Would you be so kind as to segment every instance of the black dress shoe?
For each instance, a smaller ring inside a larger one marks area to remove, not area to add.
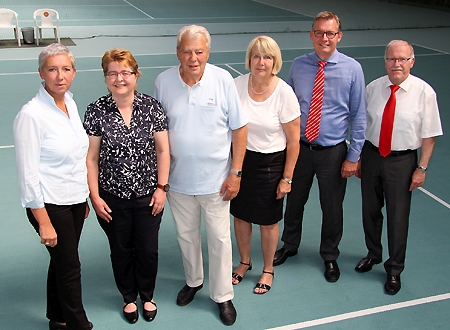
[[[149,322],[153,321],[156,316],[157,312],[157,309],[150,311],[145,309],[144,304],[145,306],[145,302],[142,302],[143,308],[143,318],[148,322]],[[149,303],[153,304],[155,307],[156,308],[157,306],[155,302],[151,301]]]
[[[276,251],[273,261],[273,266],[277,266],[283,264],[286,260],[289,257],[297,255],[298,251],[297,250],[293,251],[290,251],[283,247]]]
[[[191,287],[186,284],[181,290],[178,294],[177,299],[177,305],[182,306],[184,306],[188,304],[193,300],[196,293],[198,291],[203,287],[203,284],[200,285],[196,287]]]
[[[324,275],[327,281],[330,282],[335,282],[339,279],[340,275],[340,271],[337,263],[336,260],[327,261],[324,261],[325,269]]]
[[[219,308],[220,316],[221,321],[226,325],[231,325],[235,322],[237,314],[237,313],[231,300],[226,301],[221,303],[217,303],[217,304]]]
[[[132,302],[125,305],[123,310],[123,314],[126,320],[131,324],[133,324],[137,322],[139,317],[139,312],[138,314],[137,306],[136,302]],[[136,310],[132,312],[125,312],[125,307],[130,304],[134,304],[136,306]]]
[[[363,257],[358,263],[355,268],[355,272],[356,271],[361,273],[370,271],[372,269],[373,265],[381,263],[381,260],[379,259],[372,259],[367,257]]]
[[[52,330],[63,330],[67,329],[67,326],[64,324],[50,320],[49,323],[49,329]]]
[[[385,293],[390,295],[394,295],[398,293],[401,287],[400,275],[387,275],[387,279],[385,285],[384,284]]]

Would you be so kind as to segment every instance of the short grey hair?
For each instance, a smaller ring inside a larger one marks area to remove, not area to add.
[[[72,64],[72,66],[75,70],[75,58],[72,52],[65,46],[59,43],[52,43],[44,48],[40,54],[38,59],[39,67],[42,71],[45,64],[47,58],[53,56],[57,55],[64,54],[68,56]]]
[[[205,27],[196,25],[188,25],[190,26],[185,26],[180,29],[177,35],[177,51],[180,47],[182,39],[185,34],[187,34],[189,38],[194,38],[199,36],[203,36],[206,40],[206,45],[209,50],[211,47],[211,38],[210,34]]]
[[[385,58],[387,57],[387,53],[390,47],[396,44],[405,44],[409,46],[410,48],[410,57],[412,60],[415,56],[414,55],[414,51],[413,47],[409,42],[402,40],[391,40],[387,45],[385,49]]]

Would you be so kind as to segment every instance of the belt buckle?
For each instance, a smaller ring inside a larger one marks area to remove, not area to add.
[[[310,144],[309,147],[310,150],[314,151],[318,149],[319,145],[315,144]]]

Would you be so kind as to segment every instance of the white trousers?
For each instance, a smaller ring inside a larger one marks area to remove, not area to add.
[[[233,287],[231,279],[232,271],[232,254],[230,226],[229,201],[223,201],[219,193],[207,195],[192,196],[170,191],[168,195],[169,204],[176,224],[178,241],[182,254],[183,263],[187,285],[191,287],[197,287],[203,283],[204,277],[200,230],[201,222],[201,213],[204,216],[207,239],[209,263],[209,276],[210,296],[212,300],[218,303],[228,301],[234,297]]]

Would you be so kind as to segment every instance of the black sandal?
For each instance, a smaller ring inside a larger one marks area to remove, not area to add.
[[[156,309],[152,311],[146,310],[144,306],[146,302],[142,301],[143,309],[143,318],[148,322],[149,322],[153,321],[157,313],[157,309]],[[148,302],[152,304],[156,307],[157,307],[156,303],[154,301],[150,301]]]
[[[243,280],[243,276],[240,275],[234,272],[232,274],[232,278],[236,279],[238,281],[237,283],[233,283],[233,285],[237,285],[238,284]],[[252,270],[252,266],[251,259],[249,263],[245,263],[241,261],[240,260],[240,264],[244,265],[248,267],[246,271],[245,272]]]
[[[258,282],[255,287],[254,291],[255,294],[264,294],[268,292],[271,288],[271,286],[267,284],[259,282]],[[263,273],[270,274],[274,279],[274,272],[270,272],[263,270]],[[256,292],[255,290],[258,289],[262,289],[267,291],[261,292]]]

